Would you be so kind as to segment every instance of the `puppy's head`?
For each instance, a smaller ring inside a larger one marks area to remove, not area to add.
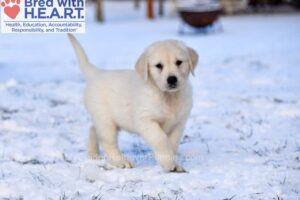
[[[198,60],[198,55],[195,50],[187,46],[183,43],[179,41],[173,40],[168,40],[164,41],[157,42],[148,47],[138,60],[135,67],[137,72],[145,81],[149,81],[156,85],[161,91],[166,92],[172,92],[180,90],[185,84],[188,78],[189,73],[194,74],[194,70],[197,64]]]

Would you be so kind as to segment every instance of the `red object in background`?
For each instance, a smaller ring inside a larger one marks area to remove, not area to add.
[[[198,6],[188,7],[184,7],[178,8],[179,12],[180,15],[183,21],[191,26],[196,28],[200,28],[205,27],[211,25],[217,20],[221,13],[221,9],[220,7],[215,5],[211,6],[200,5]]]
[[[147,0],[147,16],[149,19],[153,19],[154,18],[153,7],[153,0]]]

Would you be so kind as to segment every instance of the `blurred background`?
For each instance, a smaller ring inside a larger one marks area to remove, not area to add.
[[[143,6],[141,4],[145,3],[146,5],[145,14],[150,20],[158,16],[163,16],[170,11],[172,15],[176,15],[178,10],[181,11],[180,7],[185,7],[204,10],[212,10],[208,8],[213,4],[220,4],[220,10],[223,14],[228,15],[236,14],[265,13],[292,12],[300,8],[300,4],[299,0],[131,0],[133,5],[134,9],[139,9]],[[103,21],[104,19],[105,6],[103,4],[104,0],[89,0],[90,2],[94,2],[96,11],[96,17],[97,21]],[[105,1],[117,2],[121,3],[127,0],[107,0]]]

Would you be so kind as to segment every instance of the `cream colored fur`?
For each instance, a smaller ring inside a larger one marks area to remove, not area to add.
[[[90,130],[88,149],[89,156],[94,158],[99,156],[98,145],[101,145],[113,165],[123,168],[130,168],[133,166],[131,162],[123,156],[117,145],[118,130],[123,129],[133,133],[139,134],[154,151],[155,157],[164,170],[168,171],[183,172],[184,170],[176,161],[176,155],[177,149],[184,127],[192,106],[192,91],[188,79],[190,72],[193,72],[198,60],[198,56],[196,52],[181,42],[173,40],[160,41],[153,44],[145,50],[138,60],[136,66],[136,72],[129,70],[115,70],[107,71],[97,69],[90,64],[81,46],[73,35],[68,34],[70,40],[75,50],[80,63],[80,66],[87,79],[87,84],[84,96],[84,102],[86,107],[92,118],[93,125]],[[178,83],[176,88],[170,88],[167,82],[168,76],[177,76]],[[160,62],[164,67],[160,70],[156,65]],[[180,66],[175,65],[177,60],[183,61]]]

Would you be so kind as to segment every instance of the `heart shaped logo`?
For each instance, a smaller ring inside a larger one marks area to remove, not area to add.
[[[4,9],[4,13],[12,19],[15,19],[19,13],[20,11],[20,7],[17,5],[15,5],[11,7],[10,6],[6,6]]]
[[[4,9],[4,13],[9,17],[12,19],[15,19],[19,13],[20,11],[20,0],[3,0],[1,3],[1,5]]]

